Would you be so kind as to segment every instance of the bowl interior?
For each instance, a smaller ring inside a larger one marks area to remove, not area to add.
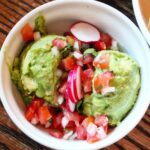
[[[1,57],[0,72],[1,90],[1,94],[2,101],[9,115],[16,125],[30,137],[40,143],[46,146],[51,147],[58,149],[76,149],[77,147],[81,149],[95,149],[104,147],[111,144],[115,142],[127,134],[139,121],[145,112],[147,108],[149,103],[148,88],[150,80],[148,80],[150,73],[147,69],[150,64],[148,57],[150,56],[148,48],[141,35],[137,29],[130,20],[120,13],[114,9],[104,4],[94,1],[86,0],[88,1],[71,0],[73,1],[68,0],[63,2],[59,1],[48,3],[34,10],[27,15],[22,19],[17,24],[8,35],[2,48]],[[56,139],[50,136],[47,132],[43,132],[43,130],[35,127],[28,123],[24,117],[24,113],[25,107],[23,103],[20,95],[12,83],[11,78],[9,73],[8,64],[11,66],[14,58],[19,52],[23,44],[20,33],[20,29],[22,28],[24,24],[28,22],[34,24],[34,20],[40,13],[45,17],[48,29],[50,33],[61,34],[68,30],[71,24],[77,21],[85,21],[95,25],[100,29],[108,33],[115,39],[124,47],[125,51],[135,59],[139,65],[141,69],[141,89],[138,97],[137,102],[132,110],[129,114],[116,129],[103,140],[93,144],[89,144],[84,141],[68,141]]]

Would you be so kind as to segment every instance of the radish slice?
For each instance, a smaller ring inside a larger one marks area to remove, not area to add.
[[[77,100],[74,94],[74,89],[73,76],[73,71],[72,69],[69,73],[67,83],[67,84],[68,98],[74,103],[78,102],[77,101]]]
[[[95,42],[100,40],[100,33],[98,29],[92,25],[88,23],[84,22],[77,22],[79,23],[75,23],[74,26],[73,24],[70,30],[71,33],[79,40],[83,42],[88,43]]]
[[[74,70],[73,79],[74,87],[75,99],[76,97],[79,101],[82,97],[81,86],[81,67],[79,66],[75,66]]]
[[[66,102],[66,109],[71,112],[74,112],[75,108],[75,103],[74,103],[69,99],[67,99]]]

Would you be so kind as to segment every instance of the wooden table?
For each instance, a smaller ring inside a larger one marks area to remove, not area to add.
[[[39,144],[32,140],[19,130],[12,122],[8,116],[1,103],[0,101],[0,150],[51,150]],[[0,47],[1,47],[7,35],[14,25],[26,14],[33,9],[49,1],[50,0],[0,0]],[[150,150],[150,106],[141,122],[137,125],[135,129],[130,132],[127,136],[116,143],[104,149],[109,150],[141,150]],[[112,6],[116,8],[122,12],[126,15],[136,24],[136,22],[132,7],[131,0],[99,0],[101,1]]]

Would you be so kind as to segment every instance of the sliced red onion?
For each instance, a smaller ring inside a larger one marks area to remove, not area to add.
[[[69,140],[73,140],[77,137],[77,133],[73,133],[69,138]]]
[[[67,125],[69,121],[69,120],[65,115],[62,119],[61,123],[63,128],[65,128]]]
[[[51,124],[52,123],[48,122],[45,124],[45,128],[49,128]]]

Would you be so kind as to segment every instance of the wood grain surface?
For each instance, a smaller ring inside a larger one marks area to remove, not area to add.
[[[12,122],[3,107],[1,101],[0,104],[0,150],[51,150],[39,144],[32,140],[19,130]],[[50,1],[51,0],[0,0],[0,47],[1,47],[7,35],[14,25],[26,14],[33,9],[41,5]],[[135,129],[131,131],[128,135],[116,143],[104,149],[107,150],[150,150],[150,106],[145,115],[141,121],[136,127]],[[132,6],[131,0],[98,0],[100,1],[110,5],[116,8],[122,12],[127,16],[137,25],[133,11]]]

